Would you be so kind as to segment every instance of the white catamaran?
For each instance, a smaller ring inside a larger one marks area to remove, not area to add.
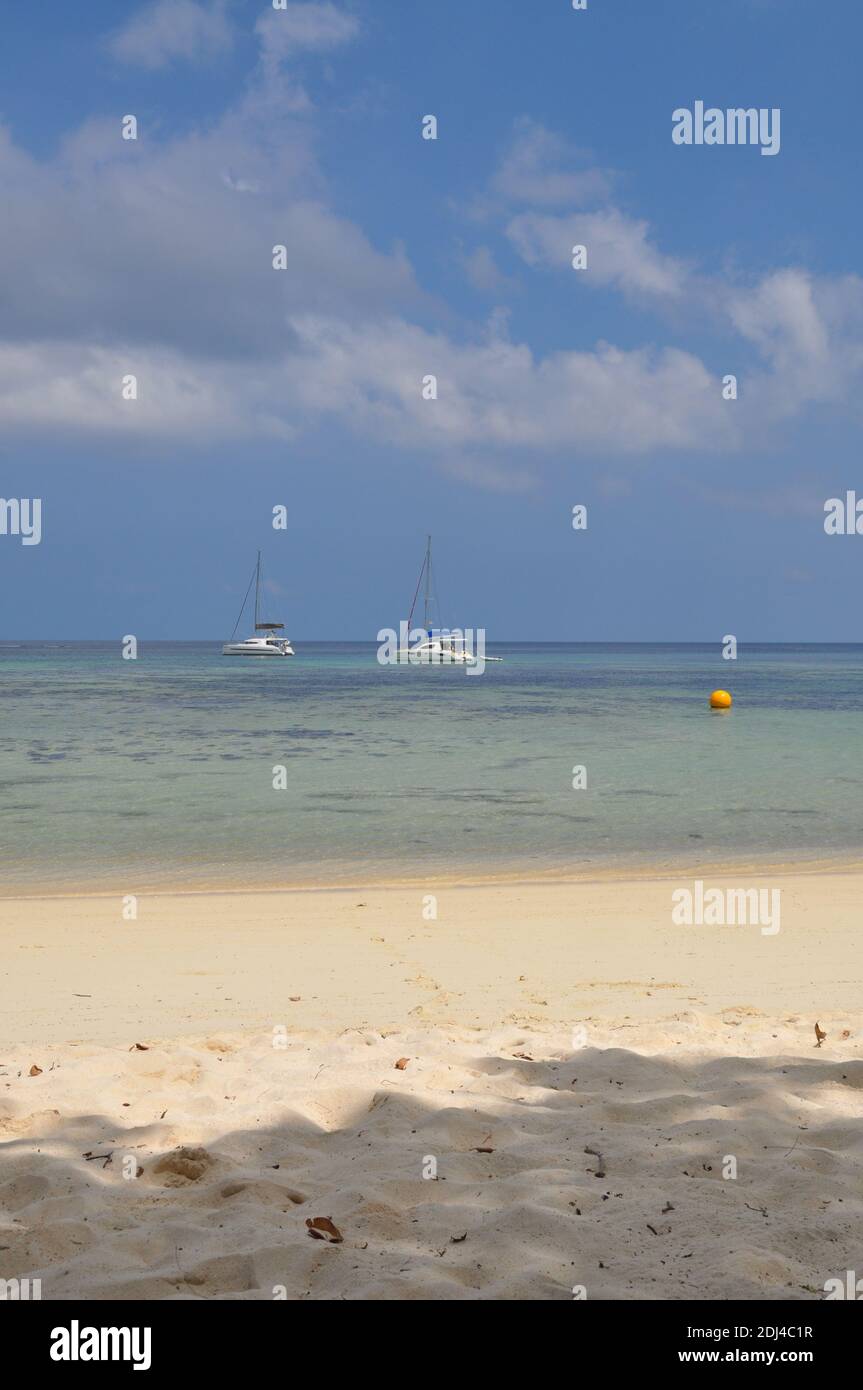
[[[296,655],[289,639],[274,635],[284,630],[284,623],[260,622],[261,562],[261,552],[258,550],[256,568],[253,578],[255,585],[255,634],[241,641],[233,641],[245,609],[252,583],[251,579],[230,640],[222,646],[223,655],[265,657],[286,657]]]
[[[438,665],[461,664],[480,667],[484,662],[503,660],[498,657],[476,656],[468,642],[474,633],[431,626],[430,615],[432,608],[437,609],[439,622],[439,604],[432,570],[431,539],[429,534],[425,554],[406,627],[408,646],[399,649],[397,655],[399,662],[424,665]],[[422,630],[425,635],[418,643],[411,645],[413,617],[421,585],[423,588],[423,619]],[[477,635],[484,647],[484,630],[479,630]]]

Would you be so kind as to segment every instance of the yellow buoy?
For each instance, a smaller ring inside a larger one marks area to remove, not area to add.
[[[710,697],[710,705],[712,709],[726,710],[732,707],[732,697],[730,693],[724,690],[715,690]]]

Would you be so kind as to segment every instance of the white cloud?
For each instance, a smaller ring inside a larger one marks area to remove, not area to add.
[[[659,450],[732,451],[819,400],[853,400],[863,374],[863,281],[816,279],[799,270],[778,271],[746,290],[717,276],[707,282],[655,246],[646,223],[614,209],[549,211],[585,191],[568,181],[563,148],[538,127],[521,124],[513,153],[495,179],[495,198],[533,198],[537,207],[508,214],[507,236],[529,267],[558,265],[575,280],[588,279],[660,306],[709,307],[736,338],[714,370],[693,351],[655,345],[625,350],[607,343],[542,353],[509,336],[505,310],[477,329],[434,331],[416,321],[430,306],[401,247],[376,248],[358,226],[335,211],[313,153],[314,131],[296,112],[308,105],[282,64],[295,53],[330,49],[357,34],[356,20],[328,3],[268,12],[257,24],[263,55],[244,100],[211,128],[160,142],[144,128],[138,142],[122,141],[118,122],[87,122],[47,161],[33,159],[0,128],[0,175],[6,200],[0,226],[0,425],[8,436],[77,435],[188,450],[229,441],[287,440],[330,420],[365,437],[426,453],[453,475],[488,488],[527,488],[543,458],[630,458]],[[488,245],[463,258],[472,281],[496,293],[508,286]],[[741,399],[722,401],[720,370],[740,374]],[[571,246],[588,244],[590,270],[582,277],[570,267]],[[138,377],[139,400],[123,401],[120,380],[130,372]],[[423,401],[420,382],[430,372],[438,377],[438,400]],[[288,247],[288,270],[272,270],[272,246]]]
[[[432,334],[402,321],[389,320],[351,328],[329,320],[309,318],[296,326],[304,353],[292,369],[303,389],[303,398],[314,409],[341,409],[365,429],[390,441],[443,451],[455,446],[473,451],[517,449],[539,451],[578,449],[636,454],[658,447],[694,447],[709,428],[716,448],[734,442],[734,416],[724,409],[718,384],[697,358],[675,349],[624,351],[602,344],[594,351],[559,351],[537,359],[527,345],[498,334],[481,343],[456,344],[442,334]],[[431,372],[438,377],[438,400],[424,401],[419,387],[423,377]]]
[[[34,344],[0,344],[0,420],[8,434],[40,433],[148,441],[211,441],[243,435],[290,437],[289,421],[273,416],[272,401],[266,397],[266,388],[250,367],[228,369],[224,364],[196,361],[165,348],[143,348],[135,343],[113,349],[65,341]],[[122,400],[122,380],[129,372],[137,377],[139,400]]]
[[[854,275],[820,279],[797,267],[770,273],[749,290],[728,290],[724,303],[732,323],[743,339],[755,345],[764,364],[744,385],[749,396],[757,400],[761,414],[769,420],[795,416],[809,403],[829,402],[859,403],[863,368],[863,279]]]
[[[564,268],[588,285],[610,285],[628,293],[677,298],[684,289],[688,271],[681,261],[663,254],[648,240],[649,227],[645,221],[633,220],[612,207],[603,211],[565,215],[519,214],[509,222],[505,232],[515,248],[528,265]],[[587,269],[578,273],[572,269],[572,248],[576,245],[586,245],[588,256]]]
[[[572,168],[576,155],[563,139],[540,124],[527,118],[523,118],[516,123],[514,138],[491,182],[491,189],[506,200],[537,205],[561,205],[578,206],[604,200],[610,189],[610,176],[607,171],[595,168]]]
[[[428,453],[452,474],[493,489],[525,487],[544,457],[635,457],[659,450],[733,452],[782,421],[796,418],[809,401],[821,399],[832,361],[845,372],[840,389],[853,394],[863,371],[860,346],[863,315],[832,343],[820,376],[807,381],[807,362],[785,345],[780,367],[769,362],[746,376],[741,400],[723,402],[719,377],[694,354],[674,348],[621,349],[604,343],[591,350],[560,350],[538,357],[526,343],[511,341],[498,314],[484,340],[461,343],[397,316],[346,318],[343,312],[289,314],[280,351],[230,360],[163,344],[143,345],[133,340],[110,348],[72,340],[0,345],[0,422],[7,434],[68,432],[204,447],[230,439],[289,439],[329,421],[348,426],[358,436]],[[127,371],[138,375],[140,399],[123,402],[119,384]],[[421,382],[430,372],[438,378],[438,400],[423,400]],[[853,367],[847,360],[853,340]]]
[[[256,23],[256,32],[262,45],[262,58],[265,68],[280,65],[300,52],[324,52],[353,40],[359,34],[359,24],[356,18],[327,0],[320,3],[291,3],[283,10],[266,9]]]
[[[310,111],[313,104],[305,88],[285,71],[289,63],[305,53],[324,53],[349,43],[359,35],[360,27],[356,18],[326,0],[314,3],[296,3],[292,1],[285,10],[265,9],[256,22],[255,31],[259,46],[259,67],[246,101],[247,112],[261,125],[281,119],[286,112],[296,113]]]
[[[119,121],[88,124],[47,163],[30,158],[0,130],[0,174],[8,212],[0,221],[0,326],[0,337],[27,342],[71,338],[90,344],[162,344],[195,355],[237,358],[282,353],[289,337],[288,314],[305,310],[342,313],[347,319],[420,299],[405,253],[376,251],[356,225],[330,211],[304,128],[283,119],[275,137],[241,112],[208,132],[180,137],[163,145],[149,140],[145,129],[139,142],[121,140]],[[287,270],[272,269],[272,246],[287,246]],[[57,227],[62,228],[62,250],[58,248]]]
[[[594,452],[636,454],[660,447],[695,447],[709,430],[714,449],[734,444],[734,415],[723,407],[717,384],[697,358],[677,350],[624,352],[606,345],[593,352],[557,352],[537,360],[528,347],[497,335],[482,343],[460,344],[396,318],[350,325],[340,318],[306,315],[292,320],[292,348],[271,362],[197,361],[168,348],[88,348],[66,342],[0,350],[0,419],[10,434],[34,426],[133,437],[193,440],[198,446],[229,437],[289,438],[299,429],[328,418],[345,421],[366,437],[425,450],[444,458],[467,450],[473,478],[503,476],[494,451],[589,449]],[[130,371],[138,376],[139,400],[121,400],[121,378]],[[439,396],[435,402],[422,399],[422,378],[430,372],[438,376]]]
[[[826,362],[828,355],[828,337],[825,324],[816,306],[812,281],[806,273],[792,268],[767,275],[753,291],[732,296],[729,307],[730,317],[740,332],[759,346],[765,356],[806,361],[817,367]]]
[[[576,155],[565,140],[536,122],[523,118],[516,123],[511,143],[489,185],[492,194],[480,197],[471,209],[486,219],[503,210],[507,220],[504,231],[515,250],[530,268],[546,267],[574,274],[572,263],[573,246],[585,245],[588,252],[588,269],[579,277],[589,286],[611,286],[627,294],[677,300],[689,282],[689,271],[682,261],[660,252],[650,239],[648,222],[631,218],[608,202],[612,178],[607,170],[575,167]],[[529,209],[513,213],[517,204],[529,204]]]
[[[163,69],[175,61],[206,62],[228,50],[232,43],[232,33],[226,12],[226,0],[212,0],[209,5],[196,0],[153,0],[107,41],[109,50],[120,61],[150,69]]]

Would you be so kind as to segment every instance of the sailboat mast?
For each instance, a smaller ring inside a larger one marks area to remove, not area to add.
[[[257,556],[256,579],[255,619],[255,629],[257,630],[259,622],[260,577],[261,563],[261,551],[258,549]]]
[[[431,584],[431,536],[428,534],[425,568],[424,614],[424,629],[430,637],[431,631],[429,627],[429,615]]]

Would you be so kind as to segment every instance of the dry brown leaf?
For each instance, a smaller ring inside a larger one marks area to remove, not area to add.
[[[822,1043],[828,1036],[826,1032],[821,1029],[819,1024],[816,1020],[815,1026],[816,1046],[819,1049]]]
[[[401,1071],[405,1070],[409,1063],[410,1059],[406,1057],[402,1057],[394,1063],[395,1068]]]
[[[308,1234],[315,1239],[328,1241],[330,1243],[341,1243],[343,1238],[340,1232],[329,1217],[318,1217],[314,1218],[307,1218],[305,1223],[308,1229]]]
[[[137,1043],[128,1049],[129,1051],[136,1050],[145,1051],[149,1050],[149,1046]]]
[[[34,1077],[38,1075],[42,1074],[42,1068],[35,1064],[33,1064],[30,1069],[29,1074],[30,1077]]]
[[[532,1061],[534,1060],[531,1055],[524,1052],[516,1052],[513,1056],[519,1059]]]

